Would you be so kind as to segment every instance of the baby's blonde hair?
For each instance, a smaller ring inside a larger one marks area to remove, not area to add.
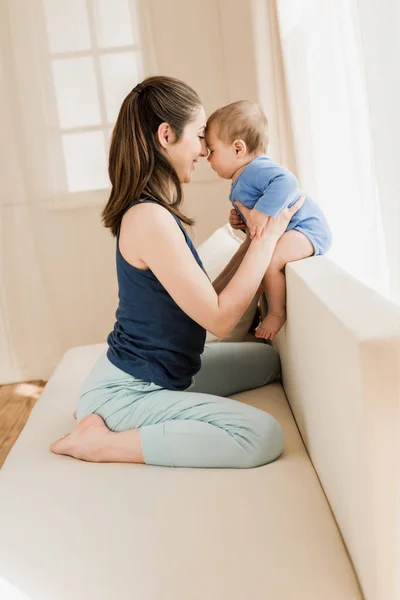
[[[227,143],[233,143],[234,140],[241,139],[245,142],[249,153],[254,154],[266,153],[268,145],[268,122],[266,116],[261,107],[258,103],[246,100],[242,100],[230,104],[216,110],[209,118],[207,122],[207,129],[210,130],[211,126],[217,126],[217,134],[220,139]]]

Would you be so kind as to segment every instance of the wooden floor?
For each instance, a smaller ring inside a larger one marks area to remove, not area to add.
[[[10,450],[17,439],[24,426],[37,399],[40,395],[45,385],[46,381],[34,381],[0,386],[0,469]]]

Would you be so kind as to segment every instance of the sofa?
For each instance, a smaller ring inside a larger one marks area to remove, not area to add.
[[[398,446],[400,401],[400,308],[379,296],[324,257],[315,257],[286,266],[288,320],[275,341],[282,361],[282,381],[233,397],[273,414],[285,428],[286,444],[283,456],[267,466],[246,470],[200,469],[177,469],[131,464],[91,464],[50,453],[50,443],[74,428],[73,412],[81,384],[105,346],[101,343],[68,350],[50,379],[0,473],[0,596],[2,600],[364,600],[398,600],[400,575]],[[217,252],[209,242],[210,271],[219,269],[214,260],[224,258],[220,240]],[[216,234],[227,240],[230,254],[236,247],[227,231]]]

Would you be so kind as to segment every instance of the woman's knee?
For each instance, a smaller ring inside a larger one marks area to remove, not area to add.
[[[259,363],[256,365],[257,371],[262,377],[262,381],[260,382],[260,386],[266,385],[275,381],[278,379],[281,373],[281,364],[279,354],[275,348],[269,344],[256,344],[260,346],[259,350],[258,359]]]
[[[247,468],[258,467],[274,461],[283,453],[284,447],[284,435],[283,430],[280,424],[271,414],[260,411],[262,414],[258,416],[252,433],[251,448],[246,459],[247,464]]]

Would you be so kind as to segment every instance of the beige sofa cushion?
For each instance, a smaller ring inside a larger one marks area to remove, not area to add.
[[[302,436],[329,500],[360,579],[366,600],[398,600],[400,596],[400,482],[399,471],[400,393],[400,307],[396,306],[350,276],[325,257],[313,257],[286,267],[288,321],[276,339],[282,361],[284,386]]]
[[[47,448],[52,441],[68,432],[74,425],[72,414],[82,382],[105,346],[97,345],[70,350],[65,356],[44,391],[0,473],[0,580],[14,586],[30,600],[259,600],[361,600],[358,584],[330,509],[297,430],[281,386],[277,384],[235,396],[240,400],[270,412],[282,423],[287,440],[284,456],[271,465],[249,470],[174,469],[126,464],[91,464],[51,454]]]
[[[243,241],[233,231],[229,224],[217,229],[217,230],[197,248],[197,250],[208,275],[212,281],[219,275],[235,253]],[[257,308],[259,296],[257,294],[229,336],[220,339],[210,332],[207,332],[207,342],[230,342],[243,341],[250,328],[254,319]]]

